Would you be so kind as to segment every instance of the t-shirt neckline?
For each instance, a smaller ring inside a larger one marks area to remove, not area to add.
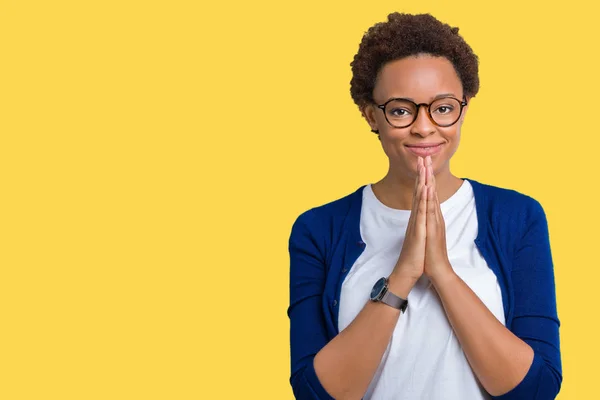
[[[365,186],[365,196],[367,196],[370,201],[378,210],[393,218],[398,218],[406,220],[410,217],[411,210],[404,210],[392,208],[384,204],[377,198],[372,189],[372,184],[370,183]],[[462,179],[463,182],[456,192],[439,205],[443,214],[444,213],[462,201],[467,199],[470,193],[470,184],[467,179]]]

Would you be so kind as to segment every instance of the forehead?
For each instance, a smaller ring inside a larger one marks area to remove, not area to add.
[[[419,55],[392,61],[385,64],[381,69],[378,74],[373,94],[374,99],[379,103],[393,97],[402,97],[411,98],[417,102],[430,102],[438,95],[444,93],[451,93],[458,98],[462,98],[462,85],[452,63],[444,57],[436,57],[428,55]]]

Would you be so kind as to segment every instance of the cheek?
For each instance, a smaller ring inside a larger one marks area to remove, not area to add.
[[[407,131],[397,129],[390,131],[384,131],[380,130],[381,143],[384,151],[387,156],[392,159],[397,159],[403,157],[404,153],[402,147],[410,133]]]
[[[460,127],[457,123],[457,125],[451,128],[454,128],[450,130],[440,131],[442,138],[446,140],[450,145],[451,146],[455,146],[460,140]]]
[[[460,128],[458,128],[451,133],[444,135],[448,143],[447,142],[447,147],[445,153],[445,157],[448,159],[452,157],[457,150],[460,142]]]

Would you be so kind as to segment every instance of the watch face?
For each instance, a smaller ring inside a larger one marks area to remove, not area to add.
[[[382,276],[375,284],[371,292],[371,297],[370,295],[371,300],[376,300],[379,295],[384,287],[386,282],[386,278]]]

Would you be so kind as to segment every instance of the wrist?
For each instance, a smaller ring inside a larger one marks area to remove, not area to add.
[[[408,299],[408,295],[416,283],[417,279],[408,276],[395,273],[392,273],[388,278],[388,290],[394,294],[404,299]]]
[[[448,269],[435,275],[430,276],[429,278],[435,288],[438,289],[443,287],[447,285],[451,285],[455,283],[457,279],[461,279],[452,268]]]

